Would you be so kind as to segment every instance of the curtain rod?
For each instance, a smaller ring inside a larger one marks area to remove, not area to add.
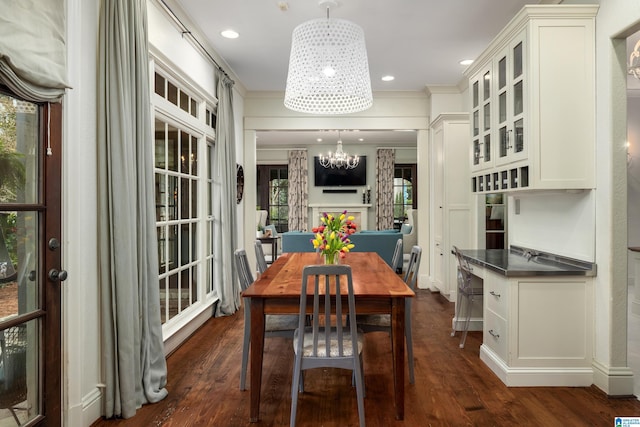
[[[230,77],[228,73],[224,70],[207,50],[193,34],[183,23],[171,8],[167,4],[164,0],[160,0],[163,6],[172,16],[175,21],[182,27],[181,34],[183,38],[185,34],[189,35],[193,40],[202,50],[213,63],[218,70],[231,80],[232,84],[236,84]]]

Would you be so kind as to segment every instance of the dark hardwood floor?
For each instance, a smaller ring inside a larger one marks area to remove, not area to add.
[[[640,402],[635,398],[609,398],[596,387],[580,388],[546,387],[508,388],[479,360],[479,352],[482,336],[481,332],[470,332],[464,350],[458,347],[459,337],[452,338],[449,333],[454,306],[439,295],[420,290],[414,303],[413,328],[416,384],[410,385],[406,374],[405,421],[394,420],[390,343],[388,336],[382,333],[371,333],[366,336],[364,359],[366,393],[365,404],[366,422],[369,427],[410,426],[613,426],[615,416],[640,416]],[[161,402],[143,406],[132,419],[124,420],[99,420],[93,427],[138,426],[285,426],[289,425],[291,381],[293,354],[290,341],[283,338],[266,339],[260,414],[261,420],[257,425],[249,423],[249,391],[239,391],[239,382],[243,321],[242,311],[233,316],[211,319],[168,358],[168,397]],[[305,393],[299,398],[297,425],[334,427],[358,426],[355,389],[351,387],[351,377],[348,371],[325,369],[308,371],[305,378]]]

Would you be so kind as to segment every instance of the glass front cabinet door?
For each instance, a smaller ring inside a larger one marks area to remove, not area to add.
[[[493,137],[492,133],[493,125],[492,121],[493,115],[493,88],[492,84],[493,80],[493,73],[490,66],[481,70],[472,80],[471,88],[472,104],[472,171],[478,171],[486,169],[493,165]]]

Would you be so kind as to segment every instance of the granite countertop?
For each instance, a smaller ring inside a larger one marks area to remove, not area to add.
[[[534,276],[596,276],[596,264],[573,259],[557,255],[519,247],[513,246],[509,249],[469,250],[459,250],[470,263],[484,267],[499,274],[509,277]]]

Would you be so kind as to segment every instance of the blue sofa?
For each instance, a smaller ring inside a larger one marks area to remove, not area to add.
[[[355,245],[353,252],[376,252],[391,266],[394,250],[398,239],[402,239],[402,233],[390,230],[379,231],[365,230],[353,234],[350,238],[351,242]],[[281,234],[282,238],[282,252],[315,252],[311,241],[315,235],[311,232],[290,231]]]

